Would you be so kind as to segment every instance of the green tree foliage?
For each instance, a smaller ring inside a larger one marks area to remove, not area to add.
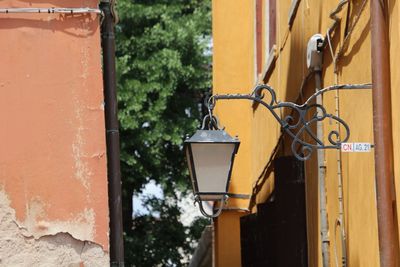
[[[211,20],[210,1],[200,0],[118,0],[118,9],[120,20],[116,28],[117,54],[117,75],[119,95],[119,114],[121,133],[121,167],[123,183],[123,206],[126,262],[128,266],[180,266],[182,253],[191,253],[191,241],[199,238],[201,228],[206,224],[204,220],[195,222],[191,228],[183,226],[179,220],[180,211],[177,205],[177,190],[186,195],[189,186],[188,177],[182,148],[185,135],[193,133],[198,126],[201,115],[200,103],[204,95],[210,88],[210,56],[207,49],[210,39]],[[131,198],[133,193],[139,193],[151,179],[163,188],[165,200],[150,199],[145,203],[159,216],[143,215],[131,220],[132,211]]]

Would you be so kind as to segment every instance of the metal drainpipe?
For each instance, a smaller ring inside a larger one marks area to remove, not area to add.
[[[328,224],[326,186],[326,177],[325,153],[324,149],[318,149],[317,152],[318,180],[319,190],[320,226],[322,258],[323,267],[330,267],[330,253],[329,249],[330,245],[329,235],[328,233],[329,229]],[[310,39],[307,45],[307,68],[314,73],[316,92],[322,89],[322,69],[323,55],[324,37],[320,34],[315,34]],[[324,140],[323,122],[318,120],[316,126],[316,134],[318,140]],[[323,102],[322,95],[318,95],[316,98],[316,104],[322,106]],[[321,109],[317,107],[316,112],[318,117],[322,117],[324,115]]]
[[[320,201],[320,211],[321,235],[322,249],[323,267],[330,267],[330,256],[329,249],[330,243],[328,233],[329,229],[328,224],[327,212],[326,205],[327,207],[326,198],[326,187],[325,182],[326,174],[325,155],[325,151],[322,149],[317,150],[318,176],[319,183]],[[315,81],[316,91],[318,91],[322,88],[321,75],[321,69],[317,69],[315,72]],[[320,140],[324,140],[323,125],[322,121],[317,121],[317,138]],[[316,104],[322,105],[322,95],[318,95],[316,99]],[[318,116],[323,116],[322,111],[318,108]]]
[[[373,111],[375,166],[376,192],[378,223],[380,260],[381,267],[390,267],[395,266],[396,254],[395,248],[397,247],[396,243],[395,234],[397,234],[395,230],[393,210],[393,200],[395,199],[393,177],[393,152],[391,104],[390,68],[389,47],[387,12],[387,0],[371,0],[370,4],[371,8],[371,44],[372,66],[373,98]]]
[[[102,0],[100,4],[100,8],[103,12],[103,21],[101,27],[101,42],[103,53],[103,79],[104,87],[105,109],[106,136],[107,154],[108,193],[109,195],[109,215],[110,219],[109,223],[110,231],[110,266],[124,266],[123,230],[122,217],[121,179],[120,166],[120,152],[119,133],[118,112],[116,83],[115,52],[114,19],[112,14],[110,1]]]

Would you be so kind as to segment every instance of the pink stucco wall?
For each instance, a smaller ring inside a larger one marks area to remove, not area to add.
[[[26,235],[38,239],[42,237],[66,233],[74,239],[97,243],[106,254],[108,250],[108,209],[105,136],[104,131],[104,116],[99,15],[25,14],[0,14],[0,184],[0,190],[9,201],[8,205],[15,215],[15,223]],[[50,1],[26,1],[2,0],[0,7],[97,7],[98,3],[94,0]]]

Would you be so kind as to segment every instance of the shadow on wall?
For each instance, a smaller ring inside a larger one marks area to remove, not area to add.
[[[314,75],[308,76],[309,71],[306,64],[307,44],[312,35],[326,30],[321,29],[324,20],[322,8],[322,1],[320,1],[319,6],[314,8],[319,10],[317,18],[312,19],[301,11],[303,6],[300,6],[295,18],[294,23],[289,34],[290,42],[286,43],[285,49],[288,53],[286,89],[286,101],[290,101],[302,103],[315,91]],[[305,255],[309,266],[318,266],[319,230],[319,201],[318,197],[319,193],[316,159],[316,153],[313,153],[310,159],[305,164],[304,177],[304,181],[306,185],[304,191],[304,220],[306,220],[305,232],[307,243]],[[292,155],[291,147],[292,139],[285,134],[281,148],[282,155]],[[316,132],[315,123],[313,126],[313,132]],[[305,21],[303,25],[298,21]],[[305,5],[304,1],[299,5]],[[304,88],[301,87],[304,80]],[[324,62],[324,64],[329,64],[329,62]],[[290,112],[290,110],[285,110],[285,112]],[[331,60],[328,57],[324,59]],[[304,136],[309,139],[308,135]],[[310,139],[307,141],[312,143]]]

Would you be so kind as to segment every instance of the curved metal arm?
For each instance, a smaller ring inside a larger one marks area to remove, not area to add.
[[[195,198],[195,204],[198,203],[199,203],[199,206],[201,214],[206,217],[211,218],[211,219],[214,218],[218,217],[221,213],[223,209],[224,205],[228,198],[227,194],[226,196],[225,194],[221,199],[219,205],[219,206],[215,214],[213,209],[213,214],[208,214],[204,209],[203,204],[199,197],[197,195]]]
[[[316,149],[339,149],[342,143],[348,141],[350,134],[350,130],[345,121],[335,115],[328,113],[322,105],[310,103],[318,96],[332,90],[370,89],[372,89],[372,84],[347,84],[332,86],[322,89],[312,95],[305,103],[300,105],[292,102],[278,102],[276,99],[276,94],[273,88],[268,85],[257,85],[251,94],[236,94],[214,95],[209,98],[208,105],[209,114],[205,117],[216,118],[212,113],[218,100],[225,100],[244,99],[251,100],[260,104],[268,109],[281,126],[286,133],[293,138],[291,148],[294,155],[297,159],[304,161],[310,158],[312,152]],[[327,119],[335,121],[344,127],[344,131],[343,135],[334,129],[328,133],[328,144],[324,144],[323,140],[318,139],[311,129],[312,125],[319,121]],[[291,109],[295,114],[286,116],[282,119],[276,111],[285,108]],[[269,97],[269,101],[264,101],[265,96],[264,91],[268,93]],[[304,135],[308,136],[311,142],[305,141]]]
[[[336,90],[345,90],[364,89],[372,89],[372,84],[370,83],[366,83],[364,84],[351,84],[335,85],[324,88],[315,93],[307,99],[307,101],[302,105],[307,105],[314,99],[319,95],[323,94],[329,91]]]

